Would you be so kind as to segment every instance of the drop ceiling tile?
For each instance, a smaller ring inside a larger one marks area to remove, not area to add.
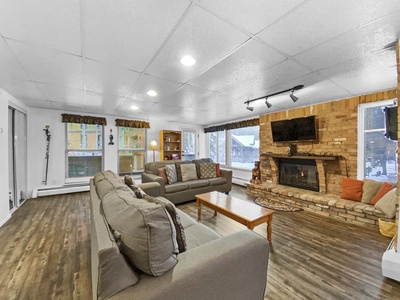
[[[153,108],[156,103],[157,102],[146,101],[142,101],[126,97],[116,108],[115,111],[129,111],[132,113],[138,113],[147,112]],[[130,107],[134,105],[138,107],[138,109],[133,111]]]
[[[143,71],[182,16],[191,2],[188,1],[178,0],[165,1],[153,0],[142,1],[138,0],[124,1],[94,0],[86,0],[86,15],[85,21],[86,35],[86,57],[118,66],[138,71]]]
[[[109,65],[90,60],[85,60],[85,84],[86,90],[97,93],[104,93],[110,95],[123,96],[125,97],[130,91],[134,84],[138,79],[140,77],[140,73],[126,69],[119,68]]]
[[[47,101],[48,99],[38,88],[38,87],[34,82],[30,81],[21,80],[4,77],[0,77],[0,87],[15,98],[31,108],[34,101]]]
[[[330,1],[310,0],[301,5],[289,13],[261,32],[258,37],[262,39],[275,48],[290,55],[295,55],[340,35],[348,31],[369,23],[392,13],[400,9],[400,2],[395,0],[386,1],[382,0],[349,1],[345,0]]]
[[[18,42],[8,40],[7,42],[14,53],[23,66],[26,71],[29,75],[31,79],[37,82],[52,84],[60,86],[65,86],[71,88],[83,89],[83,73],[82,58],[77,56],[53,50],[31,46]]]
[[[265,69],[285,60],[285,57],[271,48],[261,43],[254,40],[251,40],[237,50],[232,54],[190,82],[190,84],[211,90],[218,91],[228,86],[242,81]]]
[[[390,15],[367,25],[350,31],[340,36],[317,46],[294,57],[298,62],[314,70],[317,70],[325,68],[359,56],[365,55],[375,51],[381,50],[387,45],[397,40],[399,36],[400,18],[398,13],[394,13]]]
[[[22,80],[30,80],[29,76],[26,73],[23,69],[19,61],[18,61],[6,42],[0,37],[0,77],[5,77],[17,79]]]
[[[182,85],[182,83],[175,82],[166,80],[149,75],[145,74],[136,82],[129,96],[131,98],[139,100],[146,100],[154,102],[158,102],[161,99],[170,95],[179,89]],[[152,97],[146,94],[149,90],[153,90],[157,92],[157,96]]]
[[[164,98],[161,98],[160,101],[163,105],[172,105],[182,107],[189,107],[193,106],[197,102],[201,102],[203,98],[211,96],[214,92],[200,88],[188,85],[186,85],[180,89],[176,92],[169,96]]]
[[[238,26],[245,29],[253,34],[257,33],[280,18],[298,5],[304,2],[304,0],[287,0],[283,1],[269,0],[249,0],[245,1],[239,0],[224,0],[220,1],[210,0],[200,0],[207,8]]]
[[[86,103],[86,98],[84,89],[77,89],[69,88],[64,86],[60,86],[37,83],[38,88],[49,101],[58,103],[62,103],[66,105],[77,106],[84,108]]]
[[[286,60],[278,64],[257,74],[254,76],[238,84],[222,90],[225,93],[237,97],[243,97],[247,99],[254,99],[268,94],[277,92],[273,87],[303,76],[311,72],[308,69],[290,60]],[[291,88],[293,86],[287,86],[285,89]]]
[[[146,73],[178,82],[186,82],[210,68],[219,61],[247,40],[249,37],[202,9],[196,6],[192,9],[190,9],[181,24],[146,70]],[[197,63],[190,67],[186,67],[180,63],[181,58],[186,55],[192,55]]]
[[[95,93],[90,91],[86,91],[85,96],[86,94],[86,100],[85,105],[86,109],[95,108],[99,109],[100,108],[104,110],[102,111],[106,111],[110,114],[124,101],[124,97],[120,97],[118,96],[101,93]]]
[[[33,1],[27,0],[14,0],[10,1],[2,1],[0,12],[0,34],[4,37],[30,44],[75,54],[80,56],[81,54],[80,17],[81,19],[80,0],[71,0],[67,1],[61,0],[37,0]]]

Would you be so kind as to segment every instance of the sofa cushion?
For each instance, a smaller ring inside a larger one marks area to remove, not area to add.
[[[371,198],[370,204],[371,204],[375,205],[386,193],[395,188],[395,186],[390,184],[386,182],[384,182],[380,189],[378,191],[372,199]]]
[[[129,190],[129,189],[126,184],[122,182],[118,175],[111,171],[101,171],[103,172],[99,172],[95,175],[94,180],[93,180],[96,186],[96,191],[100,199],[101,199],[108,193],[114,190],[115,189],[125,190]]]
[[[210,184],[210,186],[214,186],[226,184],[228,182],[226,178],[224,177],[218,177],[216,178],[212,178],[208,179],[208,180]]]
[[[177,176],[175,164],[170,164],[172,165],[166,165],[165,167],[166,173],[168,180],[169,184],[172,184],[178,181]]]
[[[189,163],[187,164],[181,164],[180,166],[182,178],[182,181],[185,181],[198,179],[195,164],[193,163]]]
[[[373,198],[380,188],[382,186],[383,182],[373,180],[369,179],[364,179],[363,182],[364,182],[363,186],[363,190],[362,195],[361,202],[366,203],[370,203],[371,199]]]
[[[186,244],[186,240],[185,235],[184,228],[181,222],[180,215],[177,213],[175,205],[167,199],[162,197],[152,197],[147,195],[143,198],[150,202],[160,204],[166,209],[170,216],[174,224],[176,232],[176,238],[178,245],[179,253],[185,252],[187,247]]]
[[[357,201],[361,201],[363,189],[363,186],[364,182],[360,180],[349,178],[344,177],[342,180],[342,187],[341,198],[351,200]]]
[[[216,167],[214,163],[201,163],[200,166],[200,177],[198,178],[202,179],[215,178],[216,176]]]
[[[388,218],[394,218],[396,214],[396,209],[397,199],[396,190],[398,189],[392,189],[383,196],[375,205],[375,207],[385,213],[385,217]]]
[[[221,236],[211,229],[204,225],[200,223],[191,226],[187,228],[185,228],[186,239],[187,245],[188,250],[192,249],[196,247],[214,240],[221,238]]]
[[[187,182],[178,182],[171,185],[166,185],[165,188],[165,192],[168,193],[173,193],[188,190],[189,188],[189,186]]]
[[[195,221],[195,220],[178,208],[176,208],[177,213],[180,215],[181,222],[183,226],[185,229],[199,223]]]
[[[199,180],[195,180],[187,182],[189,186],[189,189],[195,189],[203,187],[206,187],[210,185],[209,180],[203,179],[197,179]]]
[[[105,217],[112,229],[117,231],[121,234],[120,250],[127,258],[133,267],[137,268],[146,273],[151,275],[158,276],[173,268],[177,262],[178,247],[176,237],[175,227],[167,211],[162,205],[149,202],[143,199],[134,198],[130,192],[116,190],[105,195],[102,202]]]

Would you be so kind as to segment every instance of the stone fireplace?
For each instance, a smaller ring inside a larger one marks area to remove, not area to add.
[[[318,175],[317,166],[315,160],[310,159],[295,159],[277,158],[279,174],[278,179],[278,184],[309,190],[315,191],[319,192],[319,179]]]

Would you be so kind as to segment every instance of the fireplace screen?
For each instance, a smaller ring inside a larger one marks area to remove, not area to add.
[[[279,184],[300,188],[315,191],[319,191],[318,173],[316,165],[315,160],[299,159],[279,159]]]

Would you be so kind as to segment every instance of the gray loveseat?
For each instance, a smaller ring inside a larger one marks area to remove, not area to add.
[[[171,161],[146,163],[144,171],[141,175],[142,183],[155,182],[159,182],[161,189],[161,195],[175,204],[177,204],[189,201],[194,200],[196,194],[200,194],[212,191],[217,191],[227,193],[229,193],[232,187],[232,170],[220,169],[220,176],[211,178],[201,178],[200,170],[200,164],[214,162],[209,158],[204,158],[202,159],[197,159],[190,161]],[[159,176],[159,169],[171,164],[175,164],[177,179],[177,183],[165,183],[164,178]],[[182,178],[181,165],[184,164],[192,164],[192,163],[196,165],[197,175],[198,179],[184,181]]]
[[[134,192],[119,179],[118,175],[110,171],[105,171],[97,174],[91,181],[90,187],[91,209],[91,256],[93,299],[187,300],[222,300],[263,299],[265,290],[269,251],[268,244],[264,238],[250,230],[245,230],[223,237],[202,224],[195,221],[176,207],[176,212],[184,229],[187,250],[174,256],[174,266],[159,276],[152,276],[133,267],[128,256],[121,254],[125,251],[122,245],[125,241],[123,236],[125,232],[132,230],[132,224],[147,218],[153,216],[155,211],[165,211],[157,204],[150,204],[142,199],[137,199]],[[156,229],[157,219],[153,219],[146,226],[137,229],[138,232],[151,228],[148,234],[153,234]],[[130,222],[122,220],[128,215],[132,207],[136,208],[144,203],[147,209],[142,209],[140,213],[129,216]],[[114,231],[109,222],[115,225],[116,221],[124,227]],[[143,185],[145,191],[157,183]],[[148,243],[161,241],[165,238],[159,236],[154,240]],[[138,252],[137,256],[147,255],[144,250]],[[169,201],[161,197],[152,197],[164,201]]]

